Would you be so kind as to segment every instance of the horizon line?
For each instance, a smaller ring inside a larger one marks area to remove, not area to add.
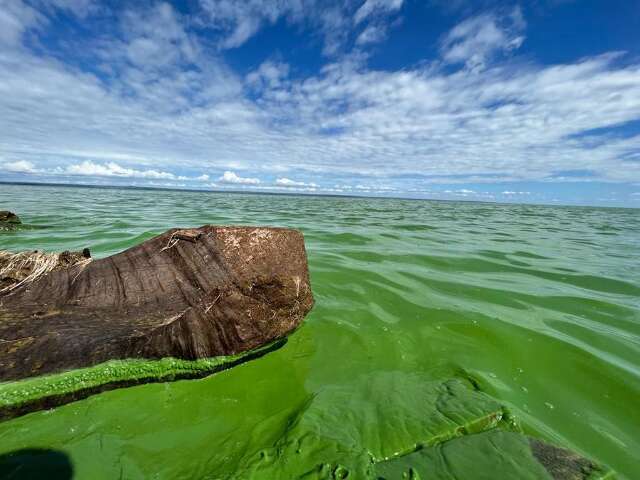
[[[400,200],[413,201],[426,201],[456,203],[472,203],[502,205],[538,206],[551,207],[590,208],[617,209],[625,209],[636,210],[640,207],[630,206],[604,206],[600,205],[532,202],[510,202],[486,200],[447,199],[424,197],[406,197],[375,195],[366,195],[331,193],[308,192],[278,192],[262,190],[250,191],[246,190],[202,189],[147,185],[149,186],[106,184],[102,185],[79,183],[52,182],[4,181],[0,180],[0,185],[8,185],[46,187],[97,188],[109,189],[140,190],[174,191],[179,192],[209,193],[220,194],[228,193],[235,194],[282,196],[343,198]]]

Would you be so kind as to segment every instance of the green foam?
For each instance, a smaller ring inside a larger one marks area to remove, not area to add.
[[[191,360],[186,360],[169,357],[160,359],[134,359],[112,360],[89,367],[14,381],[0,383],[0,410],[15,408],[47,398],[66,396],[97,389],[114,384],[132,385],[153,382],[171,381],[177,379],[202,377],[229,368],[249,359],[262,355],[282,345],[286,340],[281,339],[258,348],[233,355]]]

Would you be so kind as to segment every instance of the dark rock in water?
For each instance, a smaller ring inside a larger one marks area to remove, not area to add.
[[[601,480],[613,478],[614,472],[573,452],[515,432],[494,429],[484,432],[453,439],[437,445],[419,449],[415,452],[376,464],[377,480],[425,479],[434,480],[447,480],[455,478],[472,478],[476,480],[510,479],[551,480]]]
[[[603,478],[612,473],[594,462],[570,450],[555,446],[534,438],[529,438],[532,453],[537,460],[555,480],[579,480]]]
[[[313,305],[303,235],[297,231],[279,228],[229,227],[206,226],[196,229],[172,230],[116,255],[51,271],[0,296],[0,381],[10,381],[90,366],[111,360],[176,358],[190,360],[235,354],[253,349],[285,336],[297,327]]]
[[[5,294],[14,289],[22,285],[30,282],[43,275],[52,271],[64,269],[77,264],[86,262],[91,258],[90,249],[86,248],[81,252],[73,252],[65,251],[61,253],[49,253],[37,251],[16,253],[5,251],[0,251],[0,295]]]
[[[15,224],[20,224],[21,222],[20,218],[15,214],[13,212],[7,211],[0,211],[0,223]]]
[[[21,220],[17,215],[12,212],[8,211],[0,211],[0,230],[12,230],[16,228],[21,224]]]

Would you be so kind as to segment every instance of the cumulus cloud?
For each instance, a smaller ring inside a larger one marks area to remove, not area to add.
[[[463,72],[448,73],[421,67],[396,72],[370,70],[346,61],[334,64],[319,75],[272,84],[265,82],[258,102],[243,97],[241,86],[222,97],[199,98],[196,93],[183,92],[183,85],[146,88],[140,83],[141,96],[121,96],[117,88],[107,89],[96,77],[65,68],[57,62],[20,53],[0,57],[0,147],[7,155],[51,167],[69,162],[68,147],[74,146],[73,161],[91,160],[99,152],[105,162],[132,157],[138,164],[152,161],[166,170],[177,167],[262,171],[280,165],[296,171],[375,175],[426,175],[437,181],[434,175],[466,175],[482,182],[504,179],[544,179],[557,170],[588,169],[596,172],[597,178],[640,181],[638,163],[621,160],[637,151],[638,137],[613,138],[599,136],[597,142],[582,133],[623,124],[640,117],[640,64],[617,65],[615,56],[588,58],[572,64],[508,69],[490,68],[474,75]],[[225,90],[229,79],[213,77],[210,87]]]
[[[139,170],[122,167],[115,162],[111,162],[104,164],[99,164],[88,161],[67,166],[64,170],[64,173],[70,175],[90,176],[113,177],[138,178],[159,179],[165,179],[172,180],[180,178],[171,173],[155,170]]]
[[[424,192],[427,184],[463,184],[522,180],[551,182],[556,171],[589,170],[594,175],[582,181],[640,182],[640,163],[637,159],[640,136],[632,127],[625,136],[607,134],[640,119],[640,62],[616,52],[555,65],[501,64],[501,54],[514,48],[525,27],[516,10],[505,16],[489,12],[461,23],[442,39],[442,53],[446,68],[438,62],[417,64],[397,71],[372,69],[357,52],[328,61],[317,73],[300,74],[281,61],[270,59],[242,78],[229,69],[218,56],[205,49],[183,15],[168,6],[156,5],[120,12],[117,38],[86,46],[86,57],[105,69],[98,75],[57,59],[43,44],[36,53],[23,42],[24,33],[40,24],[21,13],[22,27],[0,32],[21,48],[3,48],[0,54],[0,146],[3,160],[18,159],[47,173],[180,181],[178,170],[206,183],[210,180],[199,173],[206,170],[223,185],[269,186],[257,178],[244,178],[233,172],[278,175],[283,179],[312,178],[320,185],[340,185],[336,190],[361,191],[347,185],[354,176],[372,191],[382,180],[398,191]],[[354,26],[353,11],[322,10],[328,28],[342,29],[346,18],[353,40],[387,10],[377,8]],[[142,39],[158,46],[145,50]],[[474,44],[482,55],[471,59]],[[274,187],[293,188],[275,181]]]
[[[451,63],[461,63],[466,65],[469,70],[476,71],[485,68],[488,61],[498,53],[504,53],[519,48],[525,39],[522,33],[525,27],[525,23],[520,8],[516,7],[507,15],[501,16],[490,13],[483,14],[465,20],[453,28],[441,41],[441,53],[445,61]]]
[[[300,181],[295,181],[285,177],[281,177],[276,179],[276,185],[286,187],[313,187],[314,189],[318,185],[314,183],[308,183]]]
[[[12,162],[7,162],[0,164],[0,169],[12,173],[19,173],[30,174],[38,172],[33,163],[28,161],[22,160]]]
[[[223,175],[217,179],[218,181],[225,184],[248,185],[257,185],[262,182],[257,178],[246,177],[242,177],[231,171],[225,171]]]
[[[474,194],[477,193],[473,190],[467,189],[459,189],[457,190],[445,190],[444,193],[451,194],[453,194],[465,196],[470,194]]]

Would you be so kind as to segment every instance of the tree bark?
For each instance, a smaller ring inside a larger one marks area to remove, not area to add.
[[[53,271],[0,296],[0,381],[14,380],[90,366],[110,360],[133,358],[154,359],[168,357],[195,359],[235,354],[253,349],[285,336],[297,327],[313,305],[303,236],[299,231],[277,228],[203,226],[197,229],[182,230],[174,229],[119,254]]]

